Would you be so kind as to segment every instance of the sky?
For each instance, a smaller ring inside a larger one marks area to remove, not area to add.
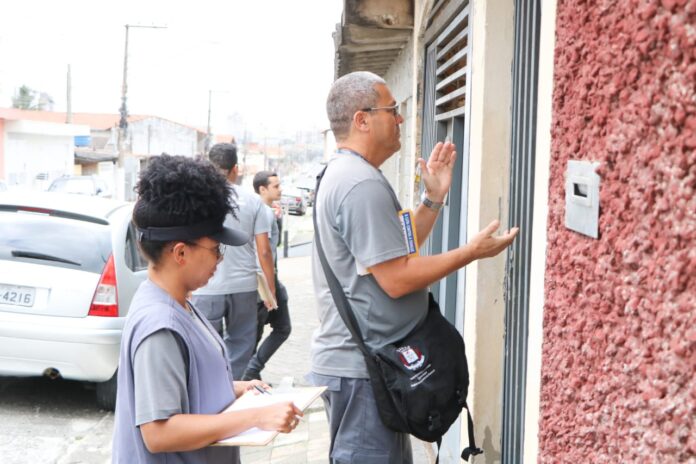
[[[11,107],[12,96],[22,84],[47,93],[55,100],[54,111],[66,111],[67,68],[71,67],[73,112],[117,113],[121,103],[125,40],[125,24],[166,26],[166,29],[130,28],[129,36],[127,93],[129,113],[154,115],[203,128],[207,126],[209,91],[211,91],[211,121],[214,132],[226,134],[246,126],[257,135],[270,137],[295,131],[327,128],[324,104],[334,73],[334,45],[332,34],[341,18],[342,0],[198,0],[194,1],[126,0],[25,0],[3,3],[0,19],[0,107]]]

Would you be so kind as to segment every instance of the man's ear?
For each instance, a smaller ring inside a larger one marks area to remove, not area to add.
[[[369,128],[369,120],[367,117],[368,113],[363,111],[357,111],[353,116],[353,125],[355,129],[361,132],[367,131]]]

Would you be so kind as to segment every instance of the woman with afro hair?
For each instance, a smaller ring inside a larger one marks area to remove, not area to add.
[[[148,262],[148,279],[142,283],[133,298],[123,332],[120,355],[112,457],[114,463],[239,463],[239,450],[234,447],[208,445],[253,427],[287,433],[294,429],[302,413],[290,401],[261,408],[222,413],[238,396],[255,387],[270,388],[261,381],[233,381],[228,363],[225,344],[210,324],[187,299],[190,292],[204,285],[211,277],[224,252],[224,246],[238,246],[250,240],[244,233],[222,226],[226,213],[234,212],[225,178],[207,161],[163,154],[150,160],[137,185],[138,199],[134,207],[133,221],[137,229],[140,250]]]

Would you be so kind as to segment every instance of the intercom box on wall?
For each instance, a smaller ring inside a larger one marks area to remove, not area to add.
[[[593,238],[598,238],[599,197],[600,176],[595,172],[600,163],[588,161],[569,160],[567,165],[566,178],[566,194],[565,227]]]

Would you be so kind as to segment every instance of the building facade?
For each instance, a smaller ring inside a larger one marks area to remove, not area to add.
[[[36,120],[26,114],[34,112],[12,109],[0,109],[0,177],[9,188],[23,190],[45,190],[52,179],[74,172],[75,137],[89,135],[89,127],[78,124],[68,124],[50,121]]]
[[[125,142],[124,170],[119,174],[116,164],[118,157],[118,114],[78,113],[67,114],[60,112],[0,109],[0,121],[3,137],[0,144],[0,179],[5,178],[8,185],[41,190],[45,189],[52,179],[65,175],[97,175],[106,182],[112,192],[118,191],[114,184],[120,180],[125,183],[124,196],[127,200],[134,199],[133,188],[140,170],[150,156],[166,153],[192,157],[203,153],[206,133],[197,128],[155,116],[133,115],[128,117],[129,125]]]
[[[497,0],[422,0],[410,1],[346,0],[342,22],[336,31],[337,76],[356,70],[369,70],[384,76],[404,114],[402,150],[383,167],[404,205],[416,206],[418,197],[414,168],[416,157],[426,158],[436,141],[448,138],[458,147],[453,187],[425,251],[435,253],[462,245],[491,220],[499,218],[506,228],[517,224],[522,230],[507,255],[474,263],[432,287],[447,317],[464,334],[472,379],[469,401],[484,454],[473,462],[696,462],[696,293],[696,134],[696,33],[696,1],[659,2],[623,0],[600,2]],[[446,436],[441,462],[460,462],[458,454],[466,440],[460,423]],[[582,234],[571,228],[580,203],[584,221],[593,222],[594,232]],[[590,166],[583,175],[574,173],[571,161]],[[590,177],[597,179],[597,193],[586,191]]]

